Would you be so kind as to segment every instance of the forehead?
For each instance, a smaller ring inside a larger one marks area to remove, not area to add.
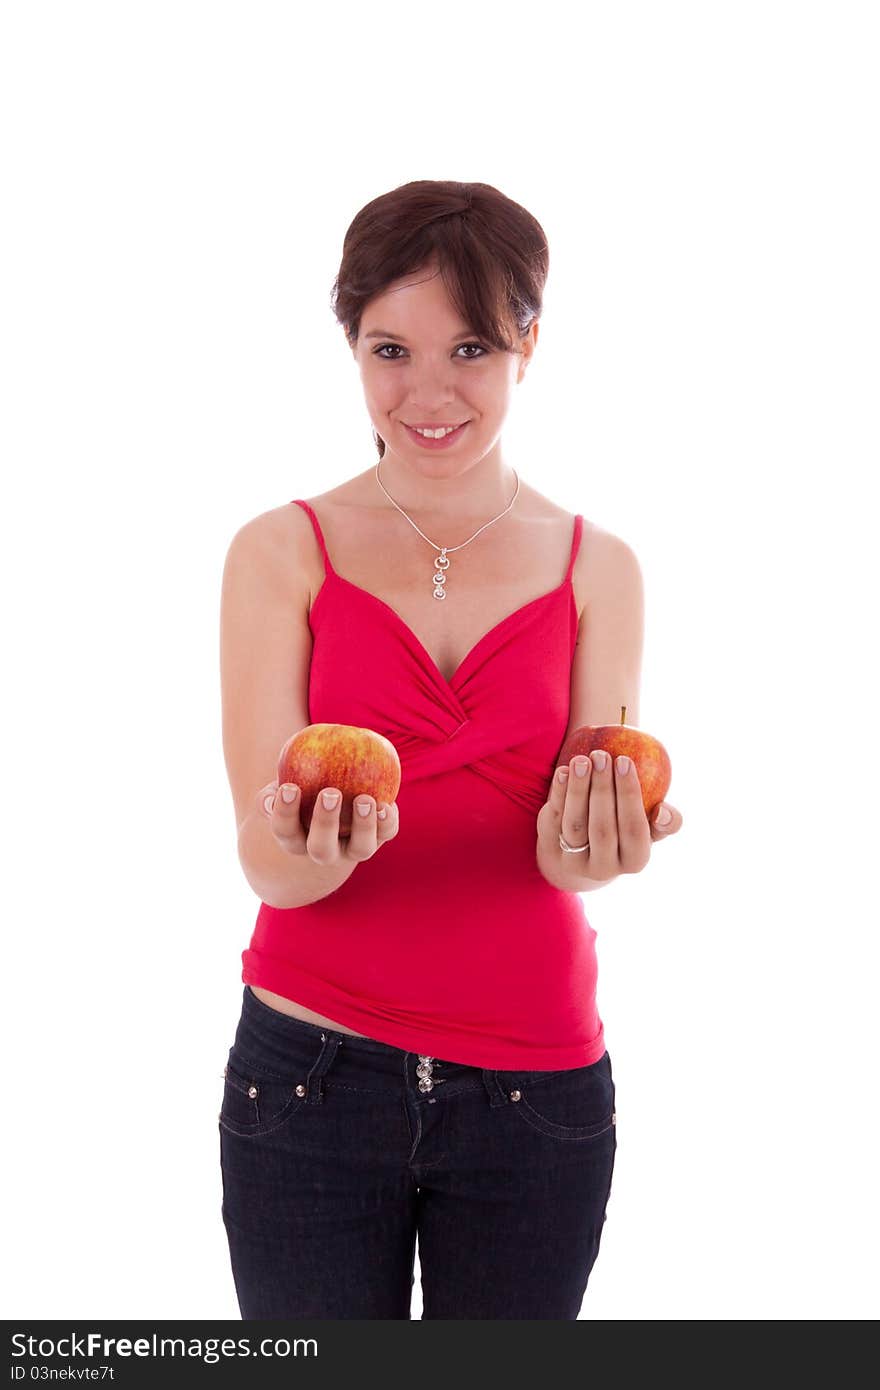
[[[429,316],[434,323],[452,331],[466,329],[467,325],[451,298],[439,272],[435,270],[425,270],[396,280],[369,301],[362,315],[364,326],[383,325],[392,328],[394,324],[406,321],[413,325]]]

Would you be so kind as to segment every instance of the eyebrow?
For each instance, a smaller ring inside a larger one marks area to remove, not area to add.
[[[383,330],[375,330],[365,335],[365,339],[378,338],[385,338],[392,339],[398,342],[406,342],[405,338]],[[469,337],[474,336],[473,331],[469,329],[464,332],[451,339],[451,341],[456,342]]]

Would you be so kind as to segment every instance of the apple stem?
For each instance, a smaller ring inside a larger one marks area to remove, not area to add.
[[[623,726],[626,722],[626,707],[624,704],[621,708],[621,717],[620,722]]]

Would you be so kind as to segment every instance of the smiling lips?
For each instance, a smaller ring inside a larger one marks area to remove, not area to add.
[[[405,422],[409,428],[420,430],[444,430],[456,428],[461,424],[466,422]]]
[[[420,446],[430,448],[447,447],[458,439],[469,422],[467,420],[452,429],[450,433],[445,433],[438,437],[428,436],[419,433],[417,427],[403,424],[412,439],[418,442]],[[443,429],[443,426],[434,426],[433,428]]]

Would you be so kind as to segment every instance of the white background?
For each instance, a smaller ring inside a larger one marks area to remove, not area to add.
[[[649,867],[583,900],[599,936],[600,1004],[618,1092],[618,1155],[603,1243],[580,1314],[583,1319],[845,1319],[877,1316],[877,852],[876,513],[878,336],[877,62],[874,6],[840,3],[446,4],[333,8],[152,2],[5,5],[0,36],[2,142],[3,624],[5,1047],[7,1318],[237,1318],[223,1225],[217,1123],[224,1064],[241,1005],[241,959],[259,906],[240,869],[221,745],[218,628],[221,570],[231,535],[254,514],[334,486],[376,462],[358,375],[328,303],[347,225],[364,202],[412,178],[488,181],[536,215],[550,238],[550,272],[538,351],[503,433],[505,456],[532,486],[626,539],[640,558],[647,591],[641,723],[669,748],[682,833],[654,849]]]

